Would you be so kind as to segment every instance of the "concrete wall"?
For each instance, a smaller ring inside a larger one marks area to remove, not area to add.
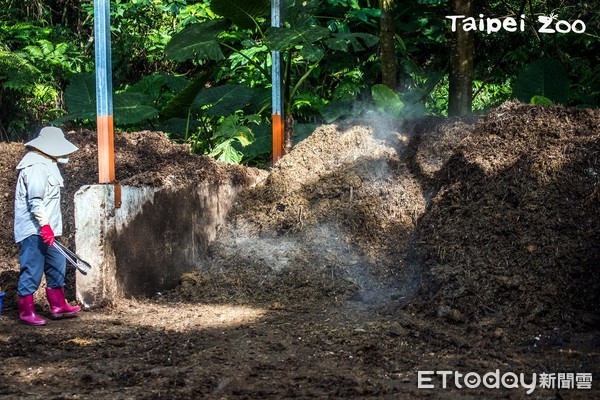
[[[123,186],[121,192],[122,203],[120,208],[114,208],[114,185],[92,185],[82,187],[75,195],[76,250],[79,255],[94,267],[86,276],[77,272],[76,287],[77,298],[84,306],[94,307],[109,303],[121,296],[146,296],[175,287],[182,273],[190,271],[202,263],[208,244],[215,238],[219,226],[223,224],[240,188],[225,184],[208,183],[199,186],[169,187],[141,187]]]

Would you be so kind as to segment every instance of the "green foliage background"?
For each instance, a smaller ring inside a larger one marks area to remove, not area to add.
[[[369,112],[388,112],[393,117],[412,117],[425,114],[445,115],[448,106],[449,30],[449,4],[447,0],[411,0],[396,2],[395,15],[398,88],[382,88],[379,46],[379,0],[284,0],[283,27],[271,29],[269,0],[181,0],[111,0],[114,105],[118,130],[161,129],[175,141],[191,143],[194,152],[211,155],[227,162],[265,163],[270,149],[269,133],[271,70],[271,50],[281,51],[284,64],[285,112],[294,116],[297,137],[313,124],[353,117]],[[0,11],[0,140],[22,140],[33,136],[41,126],[51,123],[62,124],[68,128],[93,127],[95,119],[93,17],[93,2],[80,0],[6,0]],[[514,97],[527,102],[597,107],[600,101],[600,70],[597,4],[586,1],[499,0],[473,3],[475,14],[493,17],[526,16],[526,32],[475,33],[474,112],[482,111]],[[585,34],[539,34],[537,16],[553,14],[565,21],[583,20],[587,27]]]

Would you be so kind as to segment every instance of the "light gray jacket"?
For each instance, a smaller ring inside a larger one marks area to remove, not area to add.
[[[17,166],[19,173],[15,195],[14,235],[17,243],[32,235],[39,235],[41,226],[49,223],[56,237],[62,235],[62,215],[60,205],[60,189],[63,185],[63,179],[55,161],[43,155],[32,151],[26,154]]]

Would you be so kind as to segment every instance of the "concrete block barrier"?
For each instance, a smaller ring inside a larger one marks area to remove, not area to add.
[[[121,186],[121,207],[115,208],[115,185],[90,185],[82,187],[75,195],[76,252],[93,266],[86,276],[77,272],[76,287],[77,299],[86,307],[95,307],[110,303],[121,296],[147,296],[176,286],[182,273],[189,272],[201,264],[208,246],[215,237],[234,201],[237,194],[242,188],[229,183],[216,182],[197,185],[146,187]]]

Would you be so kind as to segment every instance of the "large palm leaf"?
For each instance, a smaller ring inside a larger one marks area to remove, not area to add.
[[[244,28],[254,28],[256,19],[266,17],[270,14],[270,0],[211,0],[211,10],[217,14],[229,19],[238,26]]]
[[[316,26],[306,26],[297,29],[287,28],[278,28],[274,27],[270,29],[267,34],[268,45],[273,50],[284,52],[297,45],[310,45],[317,42],[322,39],[326,38],[331,34],[328,28]]]
[[[206,22],[193,24],[189,26],[182,31],[173,36],[167,45],[165,51],[168,58],[181,62],[196,57],[200,59],[217,60],[222,60],[225,58],[216,37],[226,26],[225,22],[221,20],[215,20]]]
[[[205,86],[210,76],[206,72],[202,72],[191,82],[186,87],[180,91],[173,97],[172,97],[161,111],[161,116],[167,119],[178,117],[187,118],[190,109],[197,95]]]
[[[195,99],[194,105],[200,108],[205,108],[207,115],[214,117],[226,116],[244,108],[250,101],[253,95],[253,90],[247,87],[239,85],[223,85],[202,90]]]

